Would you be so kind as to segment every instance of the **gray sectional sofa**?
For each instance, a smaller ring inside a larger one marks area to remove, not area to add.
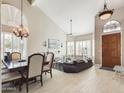
[[[89,68],[93,66],[93,64],[92,60],[88,60],[87,62],[83,61],[79,62],[76,62],[76,61],[71,64],[69,63],[63,63],[63,68],[64,72],[69,73],[77,73]]]

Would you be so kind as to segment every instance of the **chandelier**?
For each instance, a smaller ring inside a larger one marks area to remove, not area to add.
[[[105,20],[110,18],[111,17],[113,13],[113,9],[111,10],[107,8],[107,4],[105,0],[104,6],[104,10],[103,11],[99,13],[99,17],[101,20]]]
[[[29,31],[28,28],[23,25],[23,0],[21,0],[21,25],[18,26],[13,29],[13,32],[16,36],[21,38],[21,40],[24,36],[26,39],[29,35]]]

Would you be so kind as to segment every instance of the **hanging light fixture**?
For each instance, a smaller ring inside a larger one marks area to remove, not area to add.
[[[70,33],[66,35],[72,36],[70,35],[73,35],[72,30],[72,19],[70,19]]]
[[[105,4],[104,2],[104,10],[103,11],[99,13],[99,17],[101,20],[105,20],[110,18],[111,17],[113,13],[113,9],[111,10],[107,8],[107,4],[105,0],[104,0]]]
[[[28,38],[27,37],[29,36],[29,32],[28,28],[23,25],[23,0],[21,0],[21,25],[18,26],[13,29],[13,32],[16,36],[21,38],[22,39],[24,37]]]

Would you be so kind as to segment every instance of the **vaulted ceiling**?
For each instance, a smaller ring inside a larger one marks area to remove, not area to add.
[[[103,9],[104,0],[36,0],[35,5],[39,7],[43,12],[55,22],[58,26],[62,28],[65,33],[70,33],[70,25],[69,20],[71,19],[73,20],[72,31],[73,29],[73,34],[77,35],[82,34],[92,33],[94,31],[95,19],[94,19],[96,14]],[[108,8],[113,9],[119,8],[124,6],[124,0],[106,0],[107,4],[108,4]]]

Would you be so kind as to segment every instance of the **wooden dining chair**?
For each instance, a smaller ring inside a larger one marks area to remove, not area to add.
[[[1,74],[4,74],[9,72],[9,71],[5,65],[2,59],[1,61]]]
[[[14,61],[21,60],[21,53],[19,52],[13,52],[9,55],[11,56],[11,60]]]
[[[47,54],[47,58],[46,56],[45,62],[48,62],[48,64],[43,66],[43,71],[46,75],[46,73],[50,73],[52,79],[52,67],[54,59],[54,53],[50,52],[48,53]]]
[[[44,56],[43,55],[39,53],[34,53],[36,54],[32,54],[32,55],[28,57],[28,65],[26,74],[23,75],[26,81],[26,90],[28,93],[29,89],[28,87],[29,83],[28,85],[29,80],[37,77],[40,77],[41,87],[43,85],[42,76],[43,64],[44,60]]]
[[[3,70],[8,68],[6,67],[3,60],[1,60],[1,69]]]
[[[5,83],[10,83],[14,84],[14,82],[19,82],[19,91],[21,91],[22,79],[22,77],[20,73],[16,72],[8,72],[10,73],[6,73],[2,74],[2,85],[7,84]]]

